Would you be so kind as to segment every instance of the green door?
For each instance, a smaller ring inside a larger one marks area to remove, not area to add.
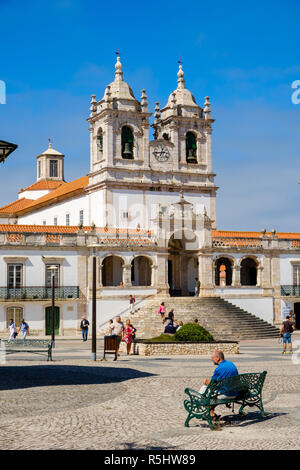
[[[51,335],[52,333],[52,307],[47,307],[46,310],[46,335]],[[59,307],[55,307],[54,314],[54,321],[55,335],[59,335],[59,334],[60,312]]]

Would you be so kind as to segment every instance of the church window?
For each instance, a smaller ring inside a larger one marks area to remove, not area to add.
[[[46,220],[43,220],[43,225],[46,225]]]
[[[83,225],[84,221],[84,212],[85,211],[81,210],[79,212],[79,224],[82,225]]]
[[[57,217],[54,217],[53,225],[55,225],[56,227],[57,223]]]
[[[122,131],[121,139],[122,147],[122,158],[127,159],[133,159],[133,145],[134,139],[132,129],[127,126],[123,126]]]
[[[186,137],[186,159],[187,163],[197,164],[197,140],[196,135],[192,132],[187,132]]]
[[[300,264],[298,265],[294,265],[293,268],[293,285],[298,286],[300,285]]]
[[[66,215],[66,226],[69,226],[70,224],[70,215],[68,212]]]
[[[59,277],[60,271],[60,265],[46,264],[45,267],[45,281],[46,287],[52,287],[52,277],[54,274],[54,284],[57,288],[60,284],[60,275]],[[54,265],[56,268],[55,270],[51,269],[53,268]]]
[[[38,165],[38,178],[42,177],[41,176],[41,163],[39,160]]]
[[[50,160],[50,177],[58,177],[58,161],[56,160]]]
[[[103,132],[101,128],[98,130],[97,141],[97,148],[99,153],[102,154],[103,152]]]
[[[6,320],[7,326],[8,328],[10,319],[14,319],[13,320],[17,327],[19,327],[21,323],[21,321],[23,317],[23,308],[19,307],[8,307],[7,309],[7,313]]]
[[[257,282],[257,263],[251,258],[245,258],[241,263],[241,268],[240,272],[241,278],[241,285],[248,286],[256,286]]]
[[[8,288],[10,289],[21,288],[22,286],[22,277],[23,265],[21,264],[8,264],[8,270],[7,275],[8,279]]]

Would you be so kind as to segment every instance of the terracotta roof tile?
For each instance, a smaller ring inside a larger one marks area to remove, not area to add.
[[[0,214],[12,214],[19,210],[20,210],[26,207],[31,204],[34,200],[25,198],[21,198],[0,208]]]
[[[212,237],[220,237],[241,238],[259,238],[263,235],[262,234],[261,232],[227,231],[218,231],[214,230],[216,231],[212,231]],[[279,238],[280,239],[300,239],[300,233],[277,232],[276,232],[275,236]],[[267,232],[266,231],[265,236],[272,236],[272,232]]]
[[[51,190],[55,189],[59,186],[63,184],[67,184],[63,181],[43,180],[42,180],[34,183],[28,187],[24,189],[21,189],[18,194],[19,194],[25,191],[34,190]]]
[[[81,193],[88,184],[89,182],[89,178],[87,175],[76,180],[66,183],[61,184],[55,189],[49,193],[35,200],[29,205],[25,208],[17,211],[18,215],[32,211],[44,206],[49,205],[54,202],[70,197],[75,193]]]

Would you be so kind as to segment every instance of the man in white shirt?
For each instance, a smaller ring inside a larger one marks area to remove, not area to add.
[[[112,329],[112,334],[117,336],[117,344],[116,357],[118,354],[120,345],[123,335],[124,326],[121,320],[121,316],[117,316],[115,321],[113,331]]]

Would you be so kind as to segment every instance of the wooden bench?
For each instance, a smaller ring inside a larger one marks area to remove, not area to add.
[[[262,390],[267,372],[265,371],[261,373],[253,373],[243,374],[218,380],[212,379],[204,394],[202,394],[190,388],[186,388],[185,393],[190,397],[184,401],[184,406],[189,415],[185,422],[185,426],[189,427],[189,421],[193,418],[202,419],[208,422],[210,429],[214,429],[214,425],[210,414],[211,406],[215,407],[219,405],[228,405],[236,403],[241,405],[239,409],[239,414],[244,414],[243,410],[245,406],[255,406],[259,408],[262,417],[266,416],[264,410],[262,400]]]
[[[1,339],[1,353],[2,355],[25,352],[44,355],[47,354],[47,360],[52,362],[52,345],[51,340],[33,339],[26,339],[24,344],[22,339],[17,339],[13,340]]]

